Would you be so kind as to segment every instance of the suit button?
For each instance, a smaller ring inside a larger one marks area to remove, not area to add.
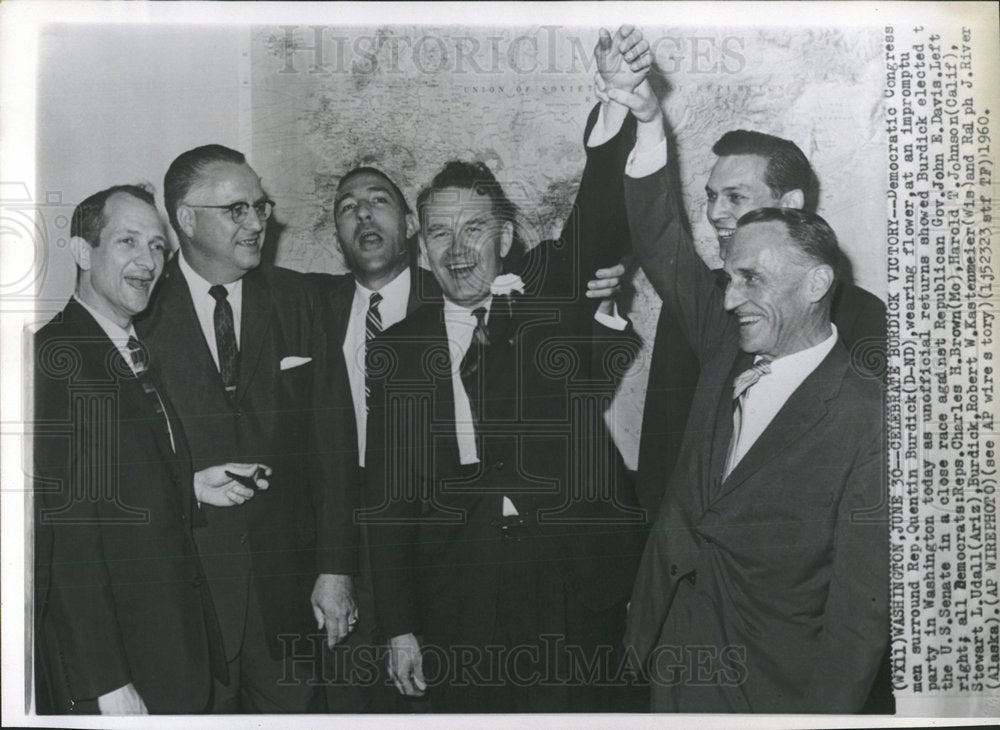
[[[239,535],[239,540],[241,544],[246,545],[248,541],[248,537],[247,533],[243,533]]]
[[[670,575],[675,577],[678,571],[678,566],[675,564],[671,564],[670,569]]]
[[[196,589],[200,588],[201,584],[201,578],[197,576],[193,579],[192,584],[195,589]]]
[[[502,460],[497,460],[494,464],[494,468],[497,470],[502,470],[505,466],[505,462]]]
[[[235,412],[234,410],[234,417],[237,421],[238,420],[242,417],[242,413],[240,410],[236,410]]]

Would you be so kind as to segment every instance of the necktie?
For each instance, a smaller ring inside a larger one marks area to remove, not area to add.
[[[171,447],[171,451],[176,451],[171,427],[161,398],[155,385],[149,375],[149,362],[148,353],[136,337],[130,336],[127,342],[126,347],[129,353],[133,368],[147,398],[155,411],[160,418]]]
[[[219,364],[220,375],[227,394],[231,398],[235,398],[238,374],[238,353],[232,309],[227,299],[228,293],[224,285],[214,285],[209,290],[210,295],[216,300],[216,304],[213,316]]]
[[[727,455],[724,479],[728,477],[738,462],[737,452],[743,424],[745,400],[749,389],[765,375],[771,372],[769,361],[761,360],[735,378],[733,397],[734,401],[733,422],[733,432]]]
[[[477,321],[469,347],[460,365],[460,375],[470,402],[474,420],[478,422],[481,418],[481,394],[480,379],[478,375],[485,353],[486,348],[490,345],[489,333],[486,321],[487,310],[483,307],[479,307],[472,312]]]
[[[367,357],[368,353],[367,348],[369,342],[382,332],[382,321],[379,309],[379,304],[383,300],[383,296],[377,292],[373,292],[370,296],[369,306],[367,312],[365,322],[366,367],[365,390],[365,394],[366,410],[370,401],[371,387],[368,376]]]

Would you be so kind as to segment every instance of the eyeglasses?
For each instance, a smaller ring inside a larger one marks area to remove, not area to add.
[[[273,210],[275,203],[270,200],[266,199],[252,204],[242,201],[226,205],[200,205],[188,204],[189,207],[196,208],[219,209],[228,211],[234,223],[239,224],[245,221],[249,213],[250,208],[252,207],[260,221],[266,221],[270,216]]]

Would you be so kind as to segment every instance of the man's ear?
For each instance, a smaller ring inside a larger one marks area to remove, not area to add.
[[[500,258],[502,259],[506,257],[512,247],[514,228],[513,222],[509,221],[504,221],[501,233]]]
[[[176,218],[180,228],[188,239],[193,238],[195,228],[196,216],[194,209],[181,203],[176,210]]]
[[[809,270],[806,279],[807,290],[810,301],[814,303],[819,302],[830,290],[834,283],[835,278],[833,269],[828,265],[824,264],[820,264]]]
[[[793,189],[784,193],[779,200],[780,207],[801,210],[804,206],[804,192],[800,189]]]
[[[91,255],[92,247],[85,239],[79,236],[73,236],[70,240],[69,245],[70,251],[77,266],[84,271],[89,271],[91,267]]]
[[[417,233],[419,227],[416,216],[412,213],[405,213],[405,228],[406,238],[408,239],[412,238],[415,233]]]

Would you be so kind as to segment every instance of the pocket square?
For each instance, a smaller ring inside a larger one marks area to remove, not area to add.
[[[308,363],[312,361],[312,357],[288,356],[281,359],[280,364],[280,371],[288,370]]]

